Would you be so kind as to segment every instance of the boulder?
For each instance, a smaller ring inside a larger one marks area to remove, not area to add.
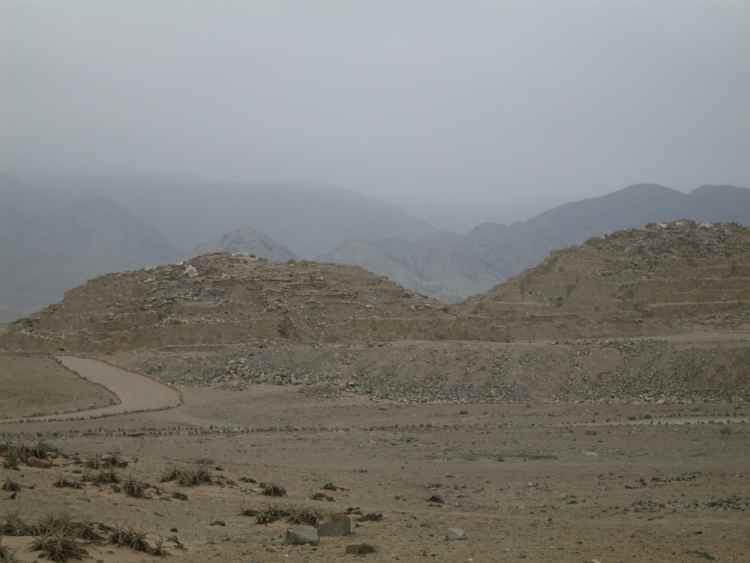
[[[340,513],[338,514],[334,514],[322,521],[318,525],[318,532],[320,536],[347,536],[352,534],[351,518],[348,515]]]
[[[446,539],[448,541],[460,541],[468,539],[464,530],[459,528],[450,528],[447,530]]]
[[[30,455],[26,461],[26,465],[30,467],[41,468],[50,468],[54,465],[51,461],[44,459],[38,458]]]
[[[296,526],[288,529],[286,535],[285,543],[292,545],[319,545],[320,539],[318,532],[315,527],[309,526]]]

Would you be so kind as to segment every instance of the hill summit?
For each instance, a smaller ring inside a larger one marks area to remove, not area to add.
[[[296,261],[279,264],[250,256],[215,253],[197,257],[182,263],[102,276],[67,292],[63,301],[11,325],[10,338],[45,347],[54,346],[76,349],[112,350],[170,345],[229,344],[260,338],[326,341],[375,338],[388,339],[390,335],[413,336],[412,320],[433,318],[444,307],[440,302],[422,296],[357,267]]]
[[[470,299],[461,306],[466,314],[506,319],[509,324],[537,325],[544,334],[579,335],[649,333],[660,332],[660,328],[735,327],[750,323],[750,229],[731,223],[714,224],[677,220],[667,223],[651,223],[641,228],[622,230],[606,236],[592,238],[581,245],[552,252],[541,264],[498,286],[486,294]]]

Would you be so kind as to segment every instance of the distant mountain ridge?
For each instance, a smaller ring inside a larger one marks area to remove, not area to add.
[[[249,255],[267,259],[273,262],[286,262],[296,258],[295,254],[284,245],[274,240],[251,226],[246,226],[224,234],[216,241],[197,247],[193,254],[196,256],[209,253],[220,252]]]
[[[379,274],[388,276],[408,287],[442,299],[456,302],[489,289],[509,276],[517,274],[545,258],[552,250],[581,243],[591,237],[655,222],[666,222],[683,218],[708,222],[734,222],[750,225],[750,190],[732,186],[703,186],[688,194],[656,184],[637,184],[606,195],[561,205],[525,221],[507,225],[488,223],[481,224],[465,235],[427,237],[416,242],[393,239],[374,241],[346,241],[325,257],[335,262],[357,264]]]
[[[2,270],[0,277],[0,322],[6,321],[60,299],[66,289],[74,287],[94,276],[114,271],[126,270],[176,260],[179,254],[164,236],[124,209],[112,200],[101,196],[77,197],[69,201],[40,193],[26,186],[19,185],[0,193],[2,199],[0,223],[0,263]]]
[[[482,292],[544,259],[552,250],[580,243],[591,237],[646,224],[685,218],[698,221],[750,223],[750,190],[729,185],[708,185],[686,193],[655,184],[637,184],[607,195],[561,205],[528,220],[511,224],[482,223],[464,235],[442,231],[394,207],[342,188],[283,185],[220,185],[121,177],[113,180],[64,178],[28,181],[0,174],[0,323],[60,300],[64,291],[100,274],[177,261],[206,250],[247,253],[281,262],[295,257],[357,265],[421,293],[453,303]],[[253,226],[228,232],[235,225]],[[216,241],[217,233],[227,233]]]

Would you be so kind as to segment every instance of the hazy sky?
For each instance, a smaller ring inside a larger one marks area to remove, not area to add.
[[[0,7],[0,170],[82,170],[115,174],[130,171],[249,182],[292,180],[330,183],[402,202],[433,216],[454,211],[468,220],[507,218],[581,196],[604,193],[635,182],[654,181],[684,190],[706,183],[750,184],[750,2],[746,0],[402,1],[157,1],[1,0]]]

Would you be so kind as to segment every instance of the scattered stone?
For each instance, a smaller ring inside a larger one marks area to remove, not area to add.
[[[43,459],[32,456],[27,458],[26,463],[29,467],[41,468],[45,469],[50,468],[54,465],[50,460]]]
[[[460,541],[468,539],[464,530],[459,528],[449,528],[446,535],[446,541]]]
[[[223,520],[216,520],[210,523],[211,526],[217,526],[226,527],[226,522]]]
[[[319,545],[320,541],[320,537],[317,529],[311,526],[296,526],[288,529],[286,535],[285,542],[290,545]]]
[[[318,532],[320,536],[325,536],[334,537],[351,535],[351,518],[345,514],[339,513],[333,515],[318,523]]]
[[[428,498],[428,502],[435,504],[445,504],[445,500],[444,499],[441,495],[436,494],[434,495],[433,495]]]

